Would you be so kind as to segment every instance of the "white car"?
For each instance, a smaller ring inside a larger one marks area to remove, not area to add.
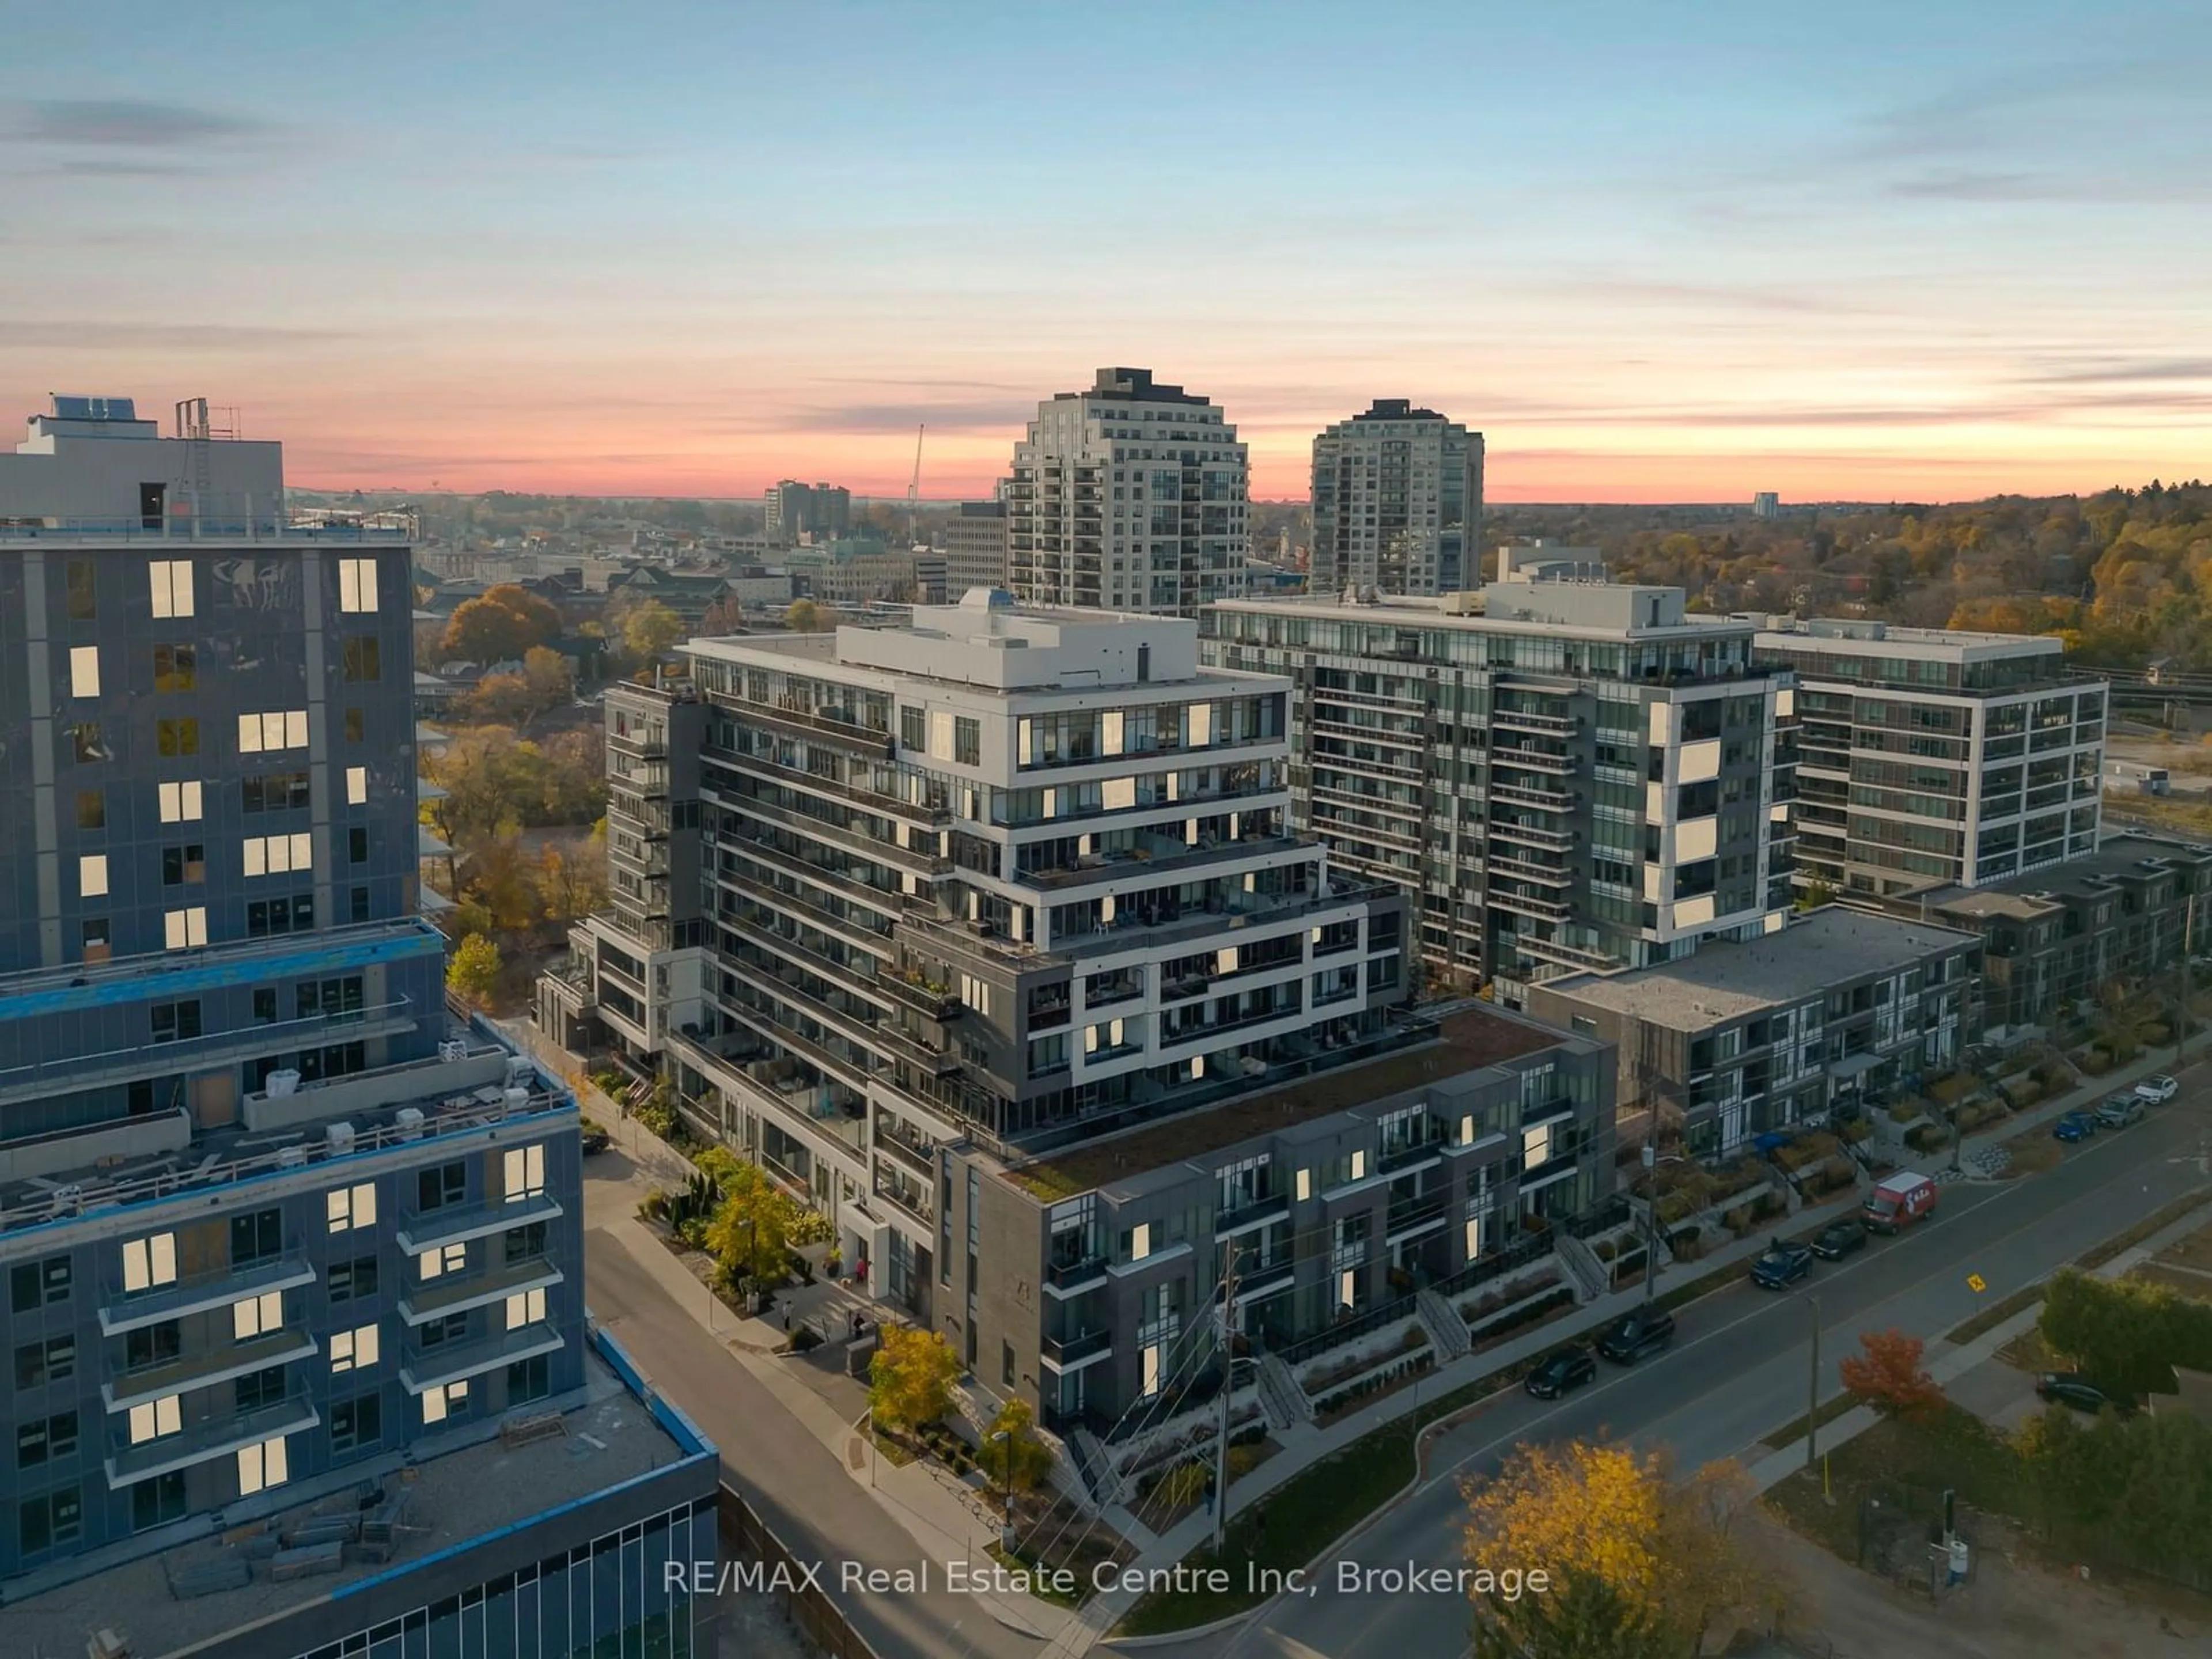
[[[2179,1085],[2176,1079],[2167,1075],[2155,1075],[2139,1081],[2136,1086],[2135,1093],[2148,1103],[2157,1104],[2164,1103],[2172,1099],[2178,1091]]]

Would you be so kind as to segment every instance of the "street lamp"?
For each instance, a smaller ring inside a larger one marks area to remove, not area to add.
[[[1657,1186],[1653,1179],[1646,1196],[1646,1261],[1644,1279],[1644,1299],[1648,1303],[1654,1299],[1658,1241],[1656,1218]],[[1648,1177],[1662,1164],[1686,1163],[1692,1161],[1679,1155],[1661,1156],[1648,1140],[1641,1149],[1643,1166]]]
[[[1002,1443],[1005,1517],[1002,1533],[1002,1547],[1010,1553],[1013,1547],[1014,1532],[1013,1514],[1012,1462],[1013,1450],[1011,1430],[998,1430],[990,1435],[992,1440]]]

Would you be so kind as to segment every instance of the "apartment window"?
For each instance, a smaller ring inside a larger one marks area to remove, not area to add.
[[[245,877],[254,878],[273,874],[307,873],[313,870],[313,839],[311,832],[303,831],[283,835],[249,837],[242,842],[242,867]]]
[[[1152,1252],[1152,1227],[1150,1223],[1139,1223],[1133,1229],[1130,1237],[1129,1259],[1132,1263],[1145,1261]]]
[[[106,856],[100,854],[81,855],[79,862],[79,895],[85,897],[103,896],[108,892],[108,871]]]
[[[196,822],[202,818],[203,785],[197,780],[176,782],[162,782],[158,787],[161,820],[164,823]]]
[[[305,745],[307,742],[306,711],[294,710],[240,714],[238,718],[238,744],[240,754],[276,751]]]
[[[111,925],[107,918],[86,918],[81,923],[82,960],[88,964],[110,960],[112,954]]]
[[[980,765],[980,721],[971,717],[956,717],[954,724],[954,758],[957,763],[972,766]]]
[[[308,774],[301,772],[250,775],[242,781],[242,799],[244,811],[249,814],[307,808],[311,800]]]
[[[343,728],[344,739],[350,743],[364,742],[365,725],[364,710],[358,707],[349,707],[343,710]]]
[[[197,718],[161,718],[156,721],[157,753],[165,757],[179,757],[195,756],[199,753],[199,726]]]
[[[364,886],[355,886],[349,890],[349,921],[357,923],[371,920],[370,890]]]
[[[62,1335],[21,1346],[15,1352],[15,1375],[17,1389],[25,1389],[69,1381],[75,1374],[75,1336]]]
[[[288,898],[250,902],[247,907],[247,931],[250,938],[312,931],[313,925],[313,906],[311,894],[299,894]]]
[[[330,1338],[331,1369],[334,1374],[368,1369],[376,1364],[380,1357],[380,1327],[371,1324],[349,1330],[332,1333]]]
[[[106,828],[105,793],[103,789],[94,788],[77,791],[76,811],[76,826],[82,830],[98,830]]]
[[[546,1355],[538,1355],[510,1364],[507,1370],[507,1403],[510,1407],[543,1399],[550,1395],[550,1368]]]
[[[466,1189],[466,1165],[457,1161],[418,1171],[418,1209],[426,1212],[461,1203],[465,1200]]]
[[[900,711],[901,723],[901,744],[903,749],[914,751],[921,751],[927,747],[926,712],[919,707],[902,707]]]
[[[373,1183],[364,1183],[333,1190],[325,1194],[329,1231],[334,1234],[350,1230],[366,1229],[376,1221],[376,1188]]]
[[[150,562],[149,569],[153,616],[157,618],[188,618],[195,615],[192,566],[189,561],[156,561]]]
[[[278,1018],[276,993],[273,988],[263,988],[255,989],[252,999],[253,1017],[258,1024],[274,1024]]]
[[[106,761],[113,758],[103,742],[100,725],[95,722],[77,722],[69,726],[75,760],[79,763],[89,763]]]
[[[508,1264],[542,1256],[546,1253],[548,1241],[547,1223],[541,1221],[507,1230],[503,1235],[503,1261]]]
[[[349,1401],[334,1402],[331,1409],[331,1443],[333,1453],[367,1449],[380,1442],[380,1397],[373,1392]]]
[[[204,906],[168,911],[164,915],[166,947],[172,950],[202,947],[207,944],[206,914]]]
[[[17,1315],[33,1312],[41,1306],[57,1304],[68,1300],[73,1284],[73,1267],[70,1256],[55,1256],[43,1261],[20,1264],[10,1270],[11,1310]]]
[[[189,644],[156,645],[154,648],[155,689],[157,693],[188,692],[197,689],[196,647]]]
[[[191,1040],[203,1035],[200,1002],[197,1000],[152,1005],[149,1010],[152,1042],[158,1043]]]
[[[335,1018],[345,1015],[357,1015],[362,1011],[364,981],[360,975],[319,981],[303,981],[295,988],[295,1012],[301,1019],[319,1014]]]
[[[254,1445],[241,1448],[237,1455],[240,1496],[246,1496],[284,1484],[288,1478],[286,1441],[281,1437]]]
[[[468,1334],[469,1317],[465,1312],[459,1312],[430,1321],[420,1327],[418,1339],[422,1348],[428,1348],[463,1341]]]
[[[505,1302],[505,1328],[512,1332],[531,1324],[543,1322],[546,1316],[545,1291],[542,1287],[509,1296]]]
[[[285,1396],[284,1368],[282,1364],[266,1368],[237,1380],[234,1388],[234,1408],[240,1415],[280,1404]]]
[[[141,1532],[180,1519],[186,1511],[185,1487],[183,1471],[173,1471],[131,1486],[133,1530]]]
[[[283,1324],[282,1292],[270,1291],[233,1304],[234,1340],[246,1341],[281,1329]]]
[[[75,1485],[33,1497],[19,1504],[19,1551],[26,1559],[59,1545],[73,1542],[80,1537],[82,1529],[82,1506],[80,1488]]]
[[[507,1202],[513,1203],[543,1194],[544,1188],[544,1145],[533,1145],[529,1146],[508,1149],[504,1155],[504,1194]]]
[[[367,772],[366,767],[348,767],[345,775],[348,805],[366,805],[368,799]]]
[[[123,1245],[124,1286],[126,1293],[142,1292],[177,1282],[175,1235],[171,1231],[127,1242]]]
[[[79,1442],[79,1422],[77,1412],[71,1410],[48,1418],[36,1419],[20,1425],[17,1431],[16,1467],[21,1469],[38,1467],[76,1454]]]
[[[163,848],[163,885],[199,884],[205,879],[205,854],[203,844],[185,844]]]
[[[427,1427],[465,1412],[469,1385],[466,1380],[429,1388],[422,1395],[423,1421]]]
[[[125,1334],[125,1370],[134,1371],[174,1362],[181,1353],[181,1328],[178,1321],[167,1320],[132,1330]]]
[[[417,1257],[420,1277],[426,1281],[465,1270],[467,1265],[468,1248],[466,1242],[451,1243],[422,1251]]]
[[[1141,1351],[1141,1376],[1140,1393],[1143,1397],[1151,1398],[1158,1395],[1161,1384],[1161,1347],[1156,1344],[1146,1346]]]
[[[345,558],[339,560],[340,611],[349,614],[373,613],[379,610],[376,562],[371,558]]]
[[[232,1217],[230,1223],[230,1261],[234,1268],[276,1258],[283,1251],[282,1209],[270,1208]]]
[[[1312,1194],[1312,1170],[1308,1168],[1302,1168],[1297,1170],[1295,1179],[1295,1197],[1297,1202],[1308,1201]]]
[[[349,862],[354,864],[366,863],[368,859],[368,831],[365,826],[352,826],[348,830],[348,848]]]
[[[355,635],[346,638],[343,648],[343,678],[348,684],[375,683],[380,679],[380,653],[379,640],[370,635]]]
[[[179,1432],[181,1426],[179,1395],[172,1395],[131,1407],[128,1425],[130,1443],[136,1445]]]
[[[331,1264],[328,1273],[328,1298],[333,1304],[371,1298],[375,1295],[378,1288],[378,1261],[374,1255],[368,1255],[348,1261]]]
[[[70,694],[76,698],[95,699],[100,695],[99,654],[96,646],[77,646],[70,649]]]
[[[67,561],[65,577],[68,616],[70,620],[88,621],[96,619],[96,568],[93,560],[87,558],[76,558]]]

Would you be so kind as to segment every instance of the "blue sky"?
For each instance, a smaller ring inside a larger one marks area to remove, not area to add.
[[[925,493],[977,489],[998,471],[1034,402],[1108,362],[1144,364],[1218,398],[1252,442],[1260,492],[1299,495],[1310,432],[1378,396],[1413,396],[1486,431],[1498,498],[1948,497],[2202,474],[2212,396],[2212,7],[2140,3],[1338,5],[657,4],[107,5],[19,11],[0,55],[0,411],[28,412],[51,389],[212,398],[287,446],[299,482],[747,494],[792,471],[902,492],[916,421],[930,422]]]

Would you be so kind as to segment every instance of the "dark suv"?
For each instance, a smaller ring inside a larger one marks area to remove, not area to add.
[[[1621,1316],[1602,1332],[1596,1340],[1596,1350],[1608,1359],[1626,1365],[1671,1346],[1676,1324],[1671,1313],[1657,1306],[1646,1306]]]

